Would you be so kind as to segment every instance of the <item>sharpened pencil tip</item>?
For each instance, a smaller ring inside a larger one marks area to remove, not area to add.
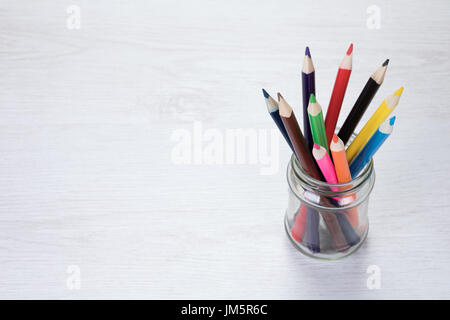
[[[268,99],[269,97],[269,95],[265,89],[263,87],[262,91],[265,98]]]
[[[393,94],[399,96],[402,94],[404,88],[402,87],[401,87]]]
[[[305,55],[309,57],[310,59],[311,57],[310,51],[308,45],[305,50]]]
[[[396,116],[392,116],[394,117],[390,118],[389,122],[391,126],[393,126],[395,122],[396,118]]]
[[[317,102],[314,94],[312,93],[311,93],[309,102],[312,103],[316,103]]]
[[[314,143],[313,148],[319,150],[320,150],[320,145],[319,145],[316,143]]]
[[[351,43],[348,49],[346,54],[349,55],[351,55],[353,50],[353,43]]]
[[[282,94],[278,92],[277,94],[278,98],[278,101],[281,101],[281,99],[284,99],[282,95],[280,95]]]
[[[382,65],[383,67],[388,65],[389,63],[389,59],[386,59]]]
[[[336,134],[333,134],[332,142],[333,141],[335,143],[337,143],[339,138],[338,137]]]

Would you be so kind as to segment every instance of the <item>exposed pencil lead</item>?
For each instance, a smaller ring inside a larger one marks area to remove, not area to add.
[[[351,43],[348,49],[346,54],[349,55],[351,55],[353,50],[353,43]]]
[[[277,94],[279,102],[281,99],[284,99],[282,95],[280,95],[282,94],[278,92]]]
[[[311,93],[309,102],[312,103],[316,103],[317,102],[314,94],[312,93]]]
[[[394,117],[390,118],[389,122],[391,126],[394,125],[396,118],[396,116],[392,116]]]
[[[335,134],[333,134],[332,142],[333,141],[335,143],[339,142],[338,141],[338,136]]]
[[[320,150],[320,146],[316,143],[314,143],[313,148],[316,149]]]
[[[403,87],[401,87],[396,91],[395,91],[394,95],[398,95],[397,96],[401,95],[403,91]]]
[[[383,67],[388,65],[389,63],[389,59],[386,59],[384,63],[382,65]]]
[[[305,50],[305,55],[309,57],[310,59],[311,57],[310,51],[308,45]]]
[[[264,88],[262,89],[264,97],[267,99],[269,98],[269,95],[265,89]]]

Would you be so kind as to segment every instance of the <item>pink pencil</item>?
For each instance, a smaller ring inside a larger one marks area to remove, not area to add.
[[[336,173],[335,168],[328,153],[325,148],[315,143],[313,148],[312,153],[326,181],[331,184],[337,184],[338,182]],[[345,198],[347,197],[342,198],[338,197],[332,197],[338,201],[340,205],[345,206],[350,202]],[[332,191],[338,191],[341,190],[337,187],[333,187],[329,186]]]
[[[333,184],[337,184],[338,182],[334,166],[325,148],[315,143],[314,144],[312,151],[313,156],[315,159],[321,171],[327,182]],[[337,192],[339,190],[335,187],[330,189]]]

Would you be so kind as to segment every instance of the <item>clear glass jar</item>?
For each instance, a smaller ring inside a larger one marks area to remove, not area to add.
[[[349,255],[357,250],[362,244],[367,236],[369,223],[368,218],[368,208],[369,196],[373,188],[375,180],[373,161],[369,162],[356,178],[347,183],[337,184],[331,184],[317,180],[307,175],[293,154],[288,165],[287,172],[287,179],[289,187],[289,201],[285,217],[285,226],[288,236],[296,247],[303,253],[312,257],[324,259],[338,259]]]

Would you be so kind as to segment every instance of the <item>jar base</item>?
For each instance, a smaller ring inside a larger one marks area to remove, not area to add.
[[[307,247],[301,243],[297,241],[292,237],[291,230],[289,224],[289,219],[287,213],[284,220],[285,230],[289,239],[296,249],[305,255],[314,258],[324,260],[338,260],[346,257],[352,254],[358,250],[362,245],[365,241],[367,237],[369,228],[369,224],[367,221],[367,225],[363,233],[360,237],[360,241],[345,251],[343,252],[337,251],[324,253],[318,252],[319,253],[314,253]]]

